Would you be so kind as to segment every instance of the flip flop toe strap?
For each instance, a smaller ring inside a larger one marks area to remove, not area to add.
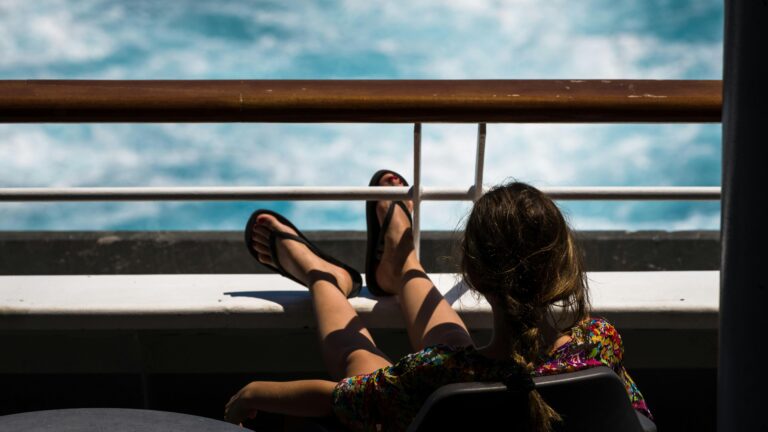
[[[412,226],[412,217],[408,208],[403,201],[393,201],[389,206],[381,225],[377,242],[376,253],[376,261],[381,260],[384,251],[385,243],[385,235],[393,216],[396,205],[400,207],[408,217],[409,221]]]
[[[277,247],[277,239],[286,239],[296,241],[305,245],[311,250],[314,250],[309,243],[302,237],[282,231],[272,230],[269,236],[269,242],[271,257],[276,271],[282,275],[287,277],[303,285],[303,283],[286,271],[280,263]]]

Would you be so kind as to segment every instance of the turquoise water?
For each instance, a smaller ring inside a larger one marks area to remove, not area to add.
[[[89,0],[32,2],[0,0],[0,79],[52,78],[71,79],[171,79],[410,78],[720,79],[722,68],[722,2],[707,0],[655,0],[639,2],[580,1],[433,1],[376,3],[345,1],[177,1],[171,2]],[[358,185],[364,185],[375,170],[389,166],[412,178],[412,125],[137,124],[78,124],[74,125],[0,125],[0,187],[69,186]],[[720,185],[720,125],[493,125],[488,127],[486,184],[495,184],[511,177],[542,186],[601,185]],[[0,230],[157,229],[240,229],[253,209],[264,206],[281,211],[302,227],[314,229],[363,229],[363,203],[338,202],[218,203],[0,203]],[[584,229],[718,229],[719,203],[584,202],[563,204],[574,226]],[[472,183],[475,125],[424,125],[424,181],[426,186],[460,186]],[[459,203],[426,203],[423,218],[425,228],[452,229],[458,225],[468,206]]]

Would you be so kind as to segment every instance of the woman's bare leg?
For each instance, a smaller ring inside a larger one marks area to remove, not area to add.
[[[410,341],[414,350],[418,351],[428,346],[441,344],[465,346],[474,344],[464,323],[428,277],[415,253],[412,230],[407,216],[400,206],[395,206],[395,210],[385,236],[385,246],[383,255],[376,274],[377,281],[383,290],[397,295],[406,323]],[[402,181],[393,174],[383,176],[380,185],[402,186]],[[391,201],[380,201],[376,207],[380,222],[385,217]],[[412,204],[408,202],[409,209]]]
[[[391,361],[376,345],[369,331],[365,327],[354,309],[349,303],[346,295],[352,288],[351,278],[346,271],[322,259],[313,253],[304,245],[293,240],[279,239],[278,244],[279,261],[285,270],[307,284],[310,290],[317,320],[323,358],[329,373],[334,380],[365,373],[369,373],[379,368],[391,365]],[[269,247],[269,233],[274,230],[296,233],[289,227],[282,224],[272,216],[264,214],[257,221],[252,238],[254,246],[259,253],[259,260],[268,264],[273,263]]]

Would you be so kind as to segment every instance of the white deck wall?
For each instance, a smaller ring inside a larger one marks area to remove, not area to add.
[[[230,372],[309,373],[323,370],[308,290],[278,275],[237,275],[4,276],[0,277],[0,338],[4,352],[0,359],[1,373],[215,373]],[[719,271],[667,271],[663,272],[589,272],[594,315],[603,316],[613,322],[624,336],[627,366],[634,368],[712,368],[716,366]],[[395,358],[409,351],[408,342],[395,298],[372,298],[364,288],[361,296],[350,300],[383,349]],[[490,336],[490,308],[484,300],[477,300],[453,274],[432,274],[436,285],[468,324],[479,344]]]

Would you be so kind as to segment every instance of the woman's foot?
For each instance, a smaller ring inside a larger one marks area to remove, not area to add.
[[[411,222],[410,218],[404,211],[401,206],[395,205],[391,219],[384,237],[384,250],[376,271],[376,280],[380,288],[391,294],[399,294],[402,284],[402,279],[407,270],[421,268],[415,253]],[[387,173],[379,180],[379,186],[405,186],[402,178],[393,173]],[[381,225],[393,201],[383,200],[377,202],[376,207],[377,217]],[[404,202],[411,213],[414,207],[411,201]]]
[[[346,297],[353,288],[353,281],[348,272],[342,268],[326,261],[314,253],[303,243],[289,239],[278,237],[276,239],[277,259],[284,270],[309,287],[317,280],[335,280],[335,284]],[[258,260],[268,266],[276,267],[270,248],[270,234],[274,231],[283,232],[296,235],[296,231],[283,223],[273,216],[268,214],[262,214],[257,217],[250,237],[253,248],[258,252]]]

